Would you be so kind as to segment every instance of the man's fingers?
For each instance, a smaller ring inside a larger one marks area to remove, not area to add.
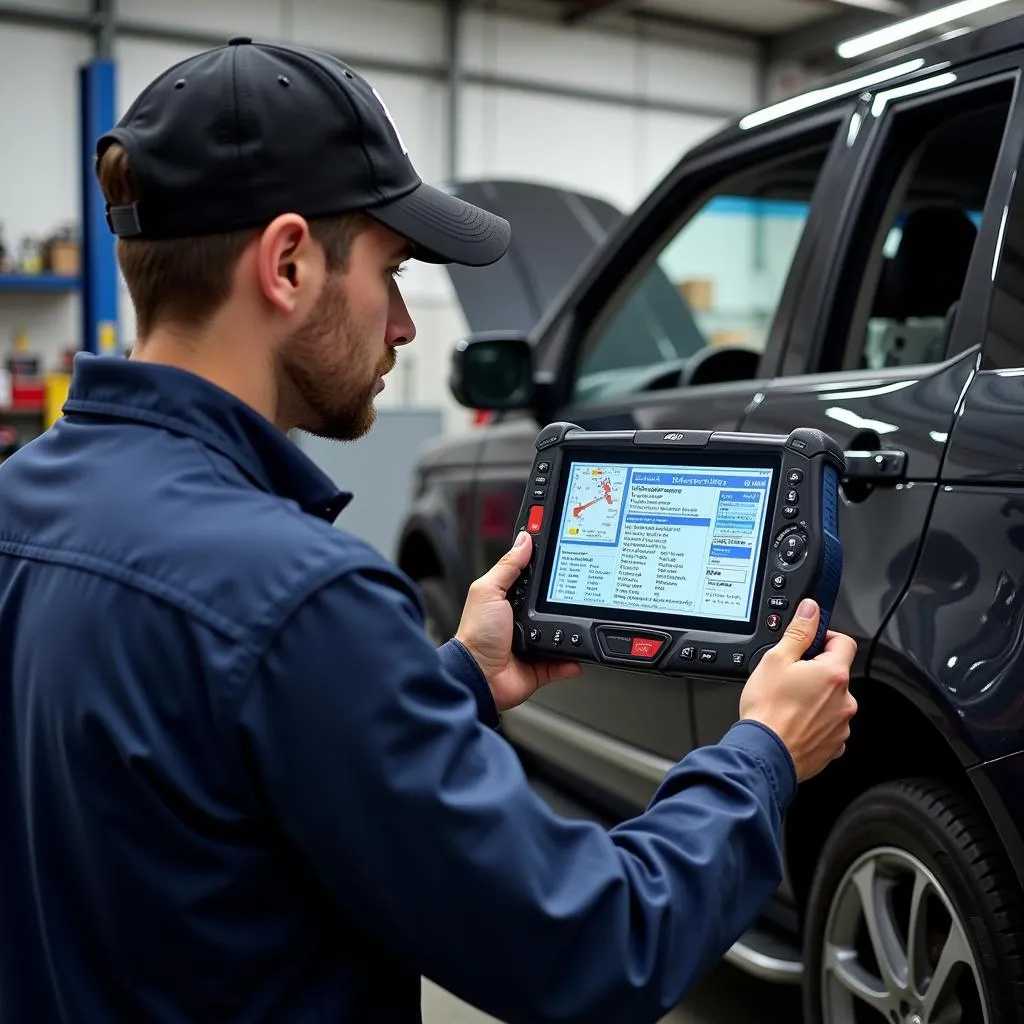
[[[779,655],[787,661],[795,662],[799,660],[810,646],[817,632],[821,612],[815,601],[806,598],[798,607],[795,615],[775,648]]]
[[[504,593],[512,586],[529,561],[532,553],[532,538],[527,532],[521,532],[516,539],[514,546],[483,576],[476,582],[486,587],[494,587]]]
[[[559,681],[578,677],[581,673],[582,667],[579,663],[571,662],[540,662],[535,665],[539,687]]]
[[[852,664],[857,652],[857,643],[847,635],[829,632],[825,647],[818,659],[834,661],[848,667]]]

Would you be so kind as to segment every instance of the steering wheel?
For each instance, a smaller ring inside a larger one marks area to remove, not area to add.
[[[704,384],[754,379],[757,375],[761,357],[759,352],[743,346],[733,345],[729,346],[707,346],[690,357],[681,375],[680,386],[692,386]]]

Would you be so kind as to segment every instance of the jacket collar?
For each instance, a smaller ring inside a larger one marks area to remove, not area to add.
[[[192,437],[229,458],[261,489],[295,501],[303,511],[332,523],[353,498],[349,492],[339,491],[333,481],[279,429],[245,403],[200,376],[176,368],[115,357],[78,353],[75,357],[71,385],[64,413],[99,416],[155,426]]]

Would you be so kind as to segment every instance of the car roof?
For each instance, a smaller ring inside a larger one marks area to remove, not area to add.
[[[816,114],[847,103],[859,92],[868,90],[884,81],[886,90],[935,72],[937,64],[945,70],[1016,48],[1024,47],[1024,14],[941,39],[910,46],[855,65],[848,70],[822,79],[810,89],[736,118],[716,133],[689,150],[680,163],[710,154],[740,137],[750,137],[761,124],[774,126],[807,114]]]

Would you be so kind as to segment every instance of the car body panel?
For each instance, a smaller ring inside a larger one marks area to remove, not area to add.
[[[1024,753],[1018,753],[975,767],[967,773],[977,795],[996,830],[1010,863],[1020,882],[1024,885],[1024,832],[1021,827],[1020,794],[1024,792]]]
[[[945,364],[876,372],[857,372],[780,380],[771,385],[743,423],[743,429],[763,433],[787,433],[796,425],[820,428],[836,439],[845,450],[893,449],[906,453],[907,477],[867,489],[845,484],[841,489],[840,526],[844,558],[843,578],[832,620],[835,628],[852,635],[859,645],[859,657],[866,658],[879,631],[909,581],[930,510],[945,440],[952,426],[957,403],[974,369],[974,359],[967,354]]]
[[[876,660],[888,662],[887,674],[902,681],[908,695],[939,724],[968,766],[1019,751],[1024,720],[1024,531],[1024,491],[1014,488],[949,485],[940,487],[912,583],[886,626]]]
[[[1022,409],[1024,405],[1024,367],[1011,369],[980,371],[965,398],[962,410],[956,421],[941,475],[943,484],[963,484],[981,486],[1015,486],[1024,488],[1024,446],[1021,435]],[[1024,337],[1024,319],[1017,330]]]
[[[431,577],[441,580],[448,594],[449,618],[454,617],[473,578],[469,549],[478,517],[476,473],[483,445],[481,436],[475,433],[468,436],[429,442],[421,447],[414,475],[413,496],[398,541],[397,564],[417,582]],[[443,628],[456,628],[450,621],[439,624]]]

